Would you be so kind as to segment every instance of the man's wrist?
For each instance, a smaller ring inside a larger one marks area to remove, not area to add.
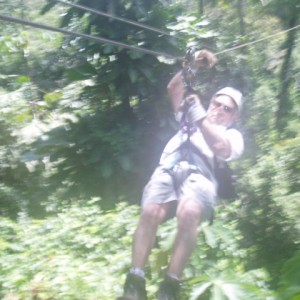
[[[196,102],[192,105],[191,105],[187,113],[187,120],[189,123],[193,123],[197,122],[206,117],[206,112],[201,103],[197,102]]]

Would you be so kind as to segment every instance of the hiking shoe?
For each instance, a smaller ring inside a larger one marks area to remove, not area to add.
[[[142,277],[138,276],[134,274],[128,273],[124,286],[124,292],[123,296],[118,298],[118,299],[129,300],[146,300],[147,298],[146,290],[145,285],[145,279]]]
[[[164,281],[160,283],[159,289],[158,292],[158,300],[180,300],[180,281],[172,278],[166,275]]]

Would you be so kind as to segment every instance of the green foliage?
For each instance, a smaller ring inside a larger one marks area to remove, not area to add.
[[[2,217],[0,221],[1,231],[0,281],[1,299],[56,299],[69,300],[80,299],[113,299],[121,294],[126,271],[130,264],[132,235],[137,222],[138,212],[138,206],[129,206],[123,203],[118,205],[116,209],[104,213],[99,206],[103,201],[95,198],[83,204],[73,204],[57,212],[57,214],[42,220],[32,219],[22,214],[16,223]],[[267,276],[260,270],[243,273],[243,261],[247,254],[245,250],[239,250],[237,242],[241,235],[236,227],[236,222],[228,222],[228,214],[222,211],[213,227],[203,226],[203,233],[193,257],[185,273],[186,281],[183,299],[196,299],[202,293],[203,283],[207,282],[206,289],[212,291],[212,297],[198,299],[224,299],[216,296],[217,288],[228,299],[270,299],[271,294],[266,285]],[[147,288],[150,299],[154,299],[162,271],[165,267],[166,260],[161,258],[170,252],[176,226],[174,220],[170,220],[159,229],[157,245],[152,254],[147,272]],[[191,290],[193,296],[189,296]]]
[[[172,66],[162,65],[158,58],[130,50],[121,49],[104,44],[95,44],[85,40],[66,37],[63,48],[46,54],[37,54],[28,65],[32,71],[32,79],[42,92],[38,95],[40,101],[44,106],[43,118],[49,130],[23,154],[24,161],[41,160],[39,166],[43,166],[42,159],[49,157],[52,169],[47,175],[49,179],[46,183],[50,196],[54,190],[65,191],[68,197],[88,197],[92,195],[102,195],[109,206],[113,206],[113,201],[125,195],[133,202],[137,202],[139,192],[150,172],[149,170],[153,163],[150,158],[156,154],[156,149],[161,149],[161,141],[153,133],[161,131],[160,136],[164,135],[168,122],[161,122],[160,117],[164,112],[165,87],[168,74]],[[164,37],[158,40],[150,32],[94,15],[87,15],[77,9],[70,8],[62,20],[62,25],[89,33],[132,44],[148,43],[142,46],[160,51],[173,52],[178,51],[179,42],[172,38]],[[174,18],[168,11],[162,9],[162,4],[158,1],[143,3],[137,0],[136,5],[125,1],[113,4],[107,0],[94,4],[95,8],[103,11],[110,9],[119,16],[126,14],[129,19],[146,22],[163,28],[167,21]],[[55,114],[70,112],[76,121],[69,121],[61,126],[49,123]],[[53,5],[47,5],[42,12],[46,17]],[[146,160],[146,164],[142,166],[141,162]],[[80,90],[78,86],[85,86]],[[129,191],[128,186],[133,187]]]
[[[26,123],[32,119],[31,114],[31,109],[24,97],[29,88],[25,83],[24,87],[14,92],[8,93],[8,92],[0,94],[0,133],[0,152],[2,157],[0,167],[0,178],[1,182],[0,187],[0,213],[11,216],[16,216],[19,211],[25,210],[29,210],[29,206],[30,198],[34,195],[35,191],[31,188],[38,182],[38,177],[30,178],[30,173],[25,164],[20,159],[20,154],[24,148],[20,145],[19,134]]]
[[[0,281],[1,299],[9,299],[14,296],[22,299],[111,299],[120,292],[120,277],[130,260],[130,244],[137,213],[137,207],[126,207],[123,203],[114,211],[104,214],[95,203],[99,200],[93,199],[84,207],[76,206],[63,210],[57,215],[44,220],[31,220],[24,215],[19,218],[18,224],[13,223],[7,219],[1,218],[1,232]]]
[[[265,2],[261,0],[262,4],[264,5],[264,9],[269,13],[275,15],[279,18],[287,25],[289,24],[289,20],[295,15],[299,15],[300,9],[297,0],[286,0],[282,1],[274,0],[265,1]]]
[[[278,299],[287,300],[295,300],[299,299],[300,295],[300,252],[298,251],[294,256],[285,263],[281,274],[278,292]]]
[[[0,64],[1,73],[0,76],[0,81],[2,88],[7,88],[13,90],[20,88],[20,82],[18,82],[18,77],[20,74],[20,70],[24,69],[24,66],[26,63],[23,50],[25,46],[26,42],[22,37],[18,37],[6,36],[5,35],[1,37],[0,42],[1,59]]]
[[[115,294],[119,294],[129,260],[129,236],[114,249],[112,240],[106,236],[100,241],[91,232],[85,235],[90,225],[79,216],[79,211],[102,228],[98,221],[114,220],[122,226],[129,226],[131,235],[137,215],[133,214],[125,225],[119,216],[120,206],[126,212],[137,209],[119,205],[116,211],[100,212],[90,203],[91,217],[83,207],[71,206],[69,215],[65,206],[60,215],[70,222],[65,232],[63,220],[55,217],[39,221],[26,217],[41,214],[41,205],[53,213],[59,208],[89,197],[102,195],[101,209],[111,208],[122,199],[138,203],[141,189],[157,163],[162,147],[173,132],[172,114],[166,100],[165,86],[177,67],[172,61],[108,45],[1,22],[0,48],[1,52],[0,71],[1,96],[0,143],[1,162],[0,169],[0,198],[1,214],[16,217],[21,213],[26,214],[15,224],[7,219],[1,220],[1,283],[7,299],[18,296],[22,299],[52,299],[56,297],[66,299],[105,297],[101,293],[114,285]],[[267,299],[271,297],[266,282],[270,280],[280,299],[294,300],[299,298],[298,280],[300,216],[299,211],[299,60],[299,40],[296,33],[289,41],[284,34],[244,48],[219,54],[219,62],[214,70],[202,72],[197,87],[205,104],[218,87],[232,85],[241,89],[245,95],[245,106],[241,117],[246,141],[246,152],[243,160],[236,165],[240,176],[240,207],[234,205],[217,214],[227,222],[215,221],[214,227],[203,226],[203,234],[186,272],[187,294],[193,293],[195,299]],[[217,52],[245,43],[258,40],[290,26],[299,16],[298,0],[234,1],[212,1],[204,3],[206,16],[196,16],[196,4],[189,1],[79,1],[78,3],[160,28],[172,30],[172,37],[160,35],[52,2],[13,0],[0,3],[1,11],[19,17],[23,17],[55,26],[59,23],[68,28],[179,56],[184,54],[187,44]],[[174,234],[174,225],[171,221],[162,228],[149,267],[149,291],[151,296],[155,295],[159,272],[166,267]],[[109,259],[120,262],[120,269],[112,268],[97,250],[96,241],[105,245],[105,249],[99,246]],[[283,105],[285,125],[280,132],[276,124]],[[112,224],[115,229],[114,241],[127,233],[117,224]],[[244,16],[238,15],[237,3],[245,4]],[[246,24],[246,34],[241,36],[241,20]],[[95,241],[87,248],[88,240]],[[50,255],[40,253],[38,247]],[[102,235],[94,228],[97,237]]]
[[[50,179],[51,188],[53,186],[73,185],[72,190],[66,190],[68,194],[72,197],[80,195],[84,196],[89,195],[102,195],[110,198],[124,195],[128,186],[133,184],[133,180],[132,176],[138,171],[139,163],[137,159],[139,131],[125,123],[122,124],[118,114],[97,112],[99,113],[82,117],[79,122],[73,122],[70,119],[67,124],[56,128],[49,132],[42,135],[40,139],[33,144],[31,150],[23,155],[24,159],[29,156],[29,159],[37,158],[49,157],[50,163],[54,163],[56,171]],[[115,185],[119,186],[114,195],[111,194]],[[108,206],[114,205],[108,202]]]
[[[211,300],[220,299],[269,299],[273,299],[267,283],[269,280],[269,275],[262,269],[256,269],[246,270],[246,259],[249,254],[247,250],[240,248],[241,233],[238,228],[237,223],[231,216],[239,209],[239,203],[236,202],[227,207],[219,206],[212,227],[205,223],[202,227],[203,233],[198,242],[198,247],[193,256],[186,272],[191,279],[189,281],[191,293],[191,299],[207,299]]]
[[[242,179],[243,191],[241,194],[243,206],[242,214],[238,216],[240,225],[239,226],[243,233],[244,237],[242,243],[243,247],[254,247],[251,251],[252,255],[248,257],[249,261],[249,266],[265,266],[273,276],[273,283],[277,282],[282,266],[286,258],[290,258],[299,247],[299,216],[297,212],[299,211],[299,189],[298,176],[292,175],[298,173],[299,165],[299,157],[296,150],[299,146],[299,138],[295,139],[282,141],[282,145],[272,152],[261,156],[257,162],[256,167],[248,170]]]

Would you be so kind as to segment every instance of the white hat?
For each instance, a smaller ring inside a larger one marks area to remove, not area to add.
[[[241,111],[242,105],[243,104],[242,93],[238,90],[235,89],[231,87],[226,87],[224,88],[223,88],[217,92],[216,93],[215,95],[226,95],[232,98],[236,104],[238,108],[239,111]]]

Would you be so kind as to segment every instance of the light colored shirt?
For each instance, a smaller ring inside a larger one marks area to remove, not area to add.
[[[190,145],[188,141],[188,133],[182,129],[177,132],[170,140],[165,147],[161,156],[159,164],[165,168],[170,169],[180,161],[187,161],[191,164],[197,167],[197,169],[207,177],[213,179],[213,175],[212,173],[214,161],[214,154],[206,142],[201,131],[198,127],[193,127],[190,132]],[[231,146],[231,156],[225,161],[230,161],[239,158],[244,150],[244,143],[242,135],[237,129],[231,128],[227,129],[225,126],[220,126],[224,132],[225,137],[227,138]],[[203,154],[207,158],[203,159]],[[210,167],[207,165],[210,164]]]

